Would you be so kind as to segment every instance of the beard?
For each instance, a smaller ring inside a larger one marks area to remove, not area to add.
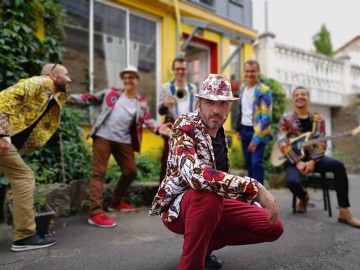
[[[66,84],[61,83],[57,82],[54,83],[54,84],[56,92],[68,92],[68,88]]]

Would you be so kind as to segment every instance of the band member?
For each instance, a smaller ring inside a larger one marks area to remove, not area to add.
[[[125,194],[133,179],[136,177],[137,171],[134,152],[139,152],[141,143],[142,127],[144,125],[156,134],[165,135],[169,135],[171,123],[165,124],[157,125],[150,113],[148,109],[148,102],[137,94],[138,86],[140,82],[140,75],[137,69],[133,66],[129,66],[119,74],[124,83],[124,89],[112,88],[101,91],[95,94],[72,95],[67,102],[71,104],[90,105],[102,104],[102,111],[89,133],[93,140],[93,164],[92,175],[89,185],[90,209],[88,224],[100,227],[112,227],[116,226],[115,221],[105,214],[103,208],[103,187],[108,163],[111,153],[121,169],[122,174],[113,192],[110,204],[106,209],[111,212],[124,211],[134,211],[135,208],[123,200]]]
[[[212,252],[228,245],[243,245],[274,241],[282,235],[283,227],[278,217],[279,213],[275,199],[265,187],[255,179],[230,174],[228,147],[223,125],[229,114],[232,102],[237,99],[233,97],[230,84],[224,75],[210,74],[203,83],[198,97],[196,112],[183,114],[175,123],[171,131],[169,146],[168,171],[158,190],[149,213],[151,215],[160,215],[166,227],[171,231],[178,234],[184,235],[184,242],[178,270],[187,269],[204,269],[204,266],[211,269],[218,269],[222,268],[222,263]],[[268,211],[252,203],[256,198]]]
[[[259,63],[254,60],[248,60],[244,65],[246,84],[241,88],[239,96],[239,106],[237,118],[237,130],[241,141],[245,164],[249,176],[256,179],[263,184],[264,180],[264,152],[267,142],[272,139],[271,127],[272,113],[272,96],[269,87],[260,82],[258,78],[260,71]]]
[[[36,226],[33,208],[34,201],[33,194],[35,182],[35,177],[34,173],[26,164],[21,157],[19,152],[26,154],[31,154],[37,149],[45,144],[52,136],[59,126],[61,109],[66,101],[71,80],[65,67],[60,64],[47,64],[43,68],[40,76],[35,76],[27,79],[23,79],[14,85],[0,92],[0,170],[9,180],[12,189],[13,209],[13,223],[14,225],[13,236],[14,241],[10,250],[17,251],[22,251],[48,247],[56,244],[56,239],[50,235],[40,235],[36,233]]]
[[[313,132],[315,137],[325,136],[325,122],[323,117],[316,113],[311,113],[308,108],[310,100],[309,92],[306,88],[299,86],[293,90],[292,97],[294,108],[293,112],[284,114],[280,121],[280,134],[278,140],[278,145],[282,152],[286,157],[288,161],[285,163],[285,167],[287,176],[287,183],[290,191],[300,199],[297,209],[297,213],[306,213],[309,196],[301,184],[302,176],[314,172],[331,172],[334,174],[335,186],[339,208],[339,212],[338,221],[360,229],[360,220],[353,216],[349,209],[350,205],[348,195],[348,178],[344,164],[340,161],[325,155],[326,147],[326,142],[317,143],[311,148],[306,150],[306,156],[301,160],[291,148],[289,139],[297,137],[306,132]]]
[[[185,113],[195,111],[195,102],[194,95],[197,91],[196,86],[186,81],[187,77],[187,67],[186,58],[178,57],[173,60],[172,66],[172,70],[174,75],[174,79],[162,85],[160,91],[160,98],[159,115],[165,115],[165,123],[169,122],[173,123],[179,116]],[[161,163],[160,182],[164,179],[166,173],[168,153],[169,153],[168,138],[167,136],[164,136],[164,143],[163,154],[161,159]]]

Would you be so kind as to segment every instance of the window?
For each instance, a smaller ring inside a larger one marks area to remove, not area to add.
[[[203,5],[213,7],[214,5],[214,1],[216,0],[188,0],[188,2],[192,2],[197,3],[200,5]]]
[[[133,12],[114,4],[108,4],[102,1],[94,1],[94,35],[93,39],[94,57],[94,82],[93,87],[95,92],[111,87],[123,87],[122,82],[119,76],[120,71],[130,64],[137,67],[142,76],[142,81],[138,90],[140,95],[149,100],[150,109],[154,117],[156,114],[156,94],[157,84],[156,77],[157,61],[157,48],[158,44],[157,39],[157,21],[151,18]],[[68,67],[69,73],[73,81],[73,93],[83,93],[89,91],[89,80],[88,76],[89,66],[89,1],[85,0],[60,0],[66,14],[66,21],[65,26],[67,37],[65,44],[65,51],[63,62]]]

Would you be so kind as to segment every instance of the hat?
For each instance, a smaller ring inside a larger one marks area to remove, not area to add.
[[[231,101],[238,100],[238,98],[233,97],[232,92],[231,85],[226,76],[217,74],[209,74],[205,79],[201,87],[199,94],[195,94],[195,96],[206,99],[217,101]]]
[[[126,73],[134,73],[132,74],[136,75],[137,78],[140,79],[140,76],[138,72],[137,68],[131,65],[129,65],[129,66],[124,69],[124,70],[120,72],[120,78],[123,79],[123,75]]]

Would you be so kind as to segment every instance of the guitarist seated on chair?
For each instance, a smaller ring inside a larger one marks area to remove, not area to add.
[[[302,176],[314,172],[331,172],[334,174],[335,186],[339,208],[339,212],[338,221],[360,229],[360,220],[353,216],[349,209],[350,205],[348,195],[348,179],[345,167],[342,162],[331,157],[325,156],[326,146],[326,141],[312,145],[301,151],[297,151],[290,143],[290,139],[298,137],[308,132],[317,136],[325,136],[325,122],[323,117],[316,113],[310,113],[308,109],[310,99],[309,92],[306,88],[299,86],[293,90],[292,96],[292,100],[294,107],[294,111],[283,115],[280,121],[280,131],[277,143],[283,155],[286,157],[285,168],[287,176],[287,184],[291,192],[300,199],[297,209],[297,213],[306,213],[309,196],[301,184]]]

